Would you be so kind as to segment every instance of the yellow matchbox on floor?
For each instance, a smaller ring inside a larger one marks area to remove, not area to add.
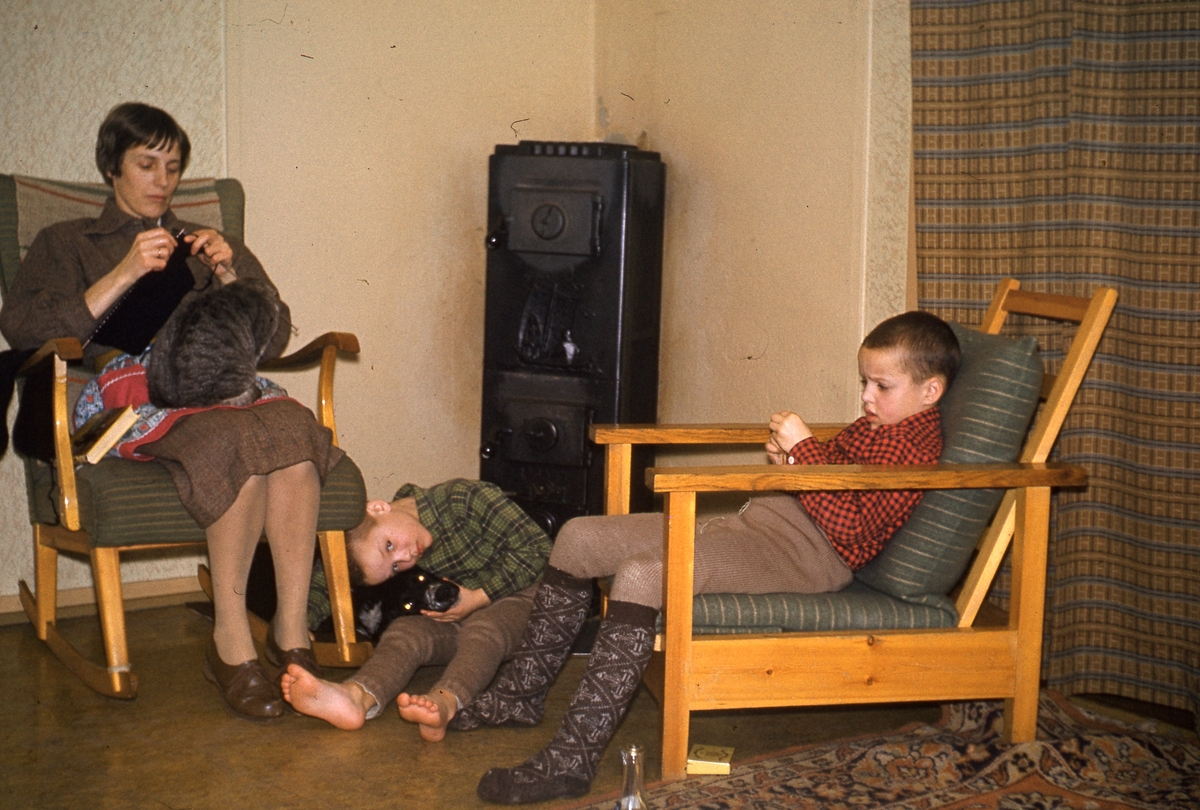
[[[734,752],[733,748],[713,746],[697,744],[692,746],[689,752],[685,771],[690,775],[721,774],[730,774],[731,760]]]

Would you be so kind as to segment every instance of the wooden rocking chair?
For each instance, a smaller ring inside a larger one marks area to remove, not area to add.
[[[125,608],[119,562],[121,553],[177,546],[202,546],[206,536],[182,506],[169,474],[161,465],[107,457],[89,461],[86,447],[75,447],[69,430],[68,366],[84,356],[78,340],[71,338],[50,341],[23,364],[20,373],[29,384],[45,385],[53,411],[54,457],[52,464],[25,457],[30,518],[33,528],[35,587],[19,582],[19,599],[38,635],[56,656],[90,688],[107,696],[130,699],[137,695],[137,680],[130,662],[125,627]],[[366,496],[361,473],[347,457],[331,471],[322,490],[318,527],[320,548],[329,578],[336,642],[314,647],[322,665],[359,666],[373,651],[369,643],[355,641],[344,533],[361,522]],[[0,174],[0,289],[6,290],[33,235],[44,226],[73,217],[97,216],[111,190],[101,184],[70,184]],[[56,625],[58,600],[57,561],[62,552],[90,559],[105,653],[104,665],[91,661],[61,635]],[[186,218],[241,237],[244,194],[236,180],[191,180],[180,184],[175,207],[186,209]],[[319,366],[317,418],[337,436],[333,410],[333,373],[338,355],[357,355],[360,345],[353,334],[328,332],[294,353],[259,366],[264,371]]]

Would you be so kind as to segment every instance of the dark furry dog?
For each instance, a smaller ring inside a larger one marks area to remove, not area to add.
[[[441,612],[447,610],[457,603],[459,596],[459,586],[415,567],[399,573],[378,585],[353,587],[351,592],[357,634],[376,642],[390,623],[400,616],[416,614],[423,610]],[[331,628],[333,620],[328,620]]]
[[[240,280],[199,294],[179,307],[160,331],[152,349],[147,370],[147,380],[151,402],[160,407],[201,407],[217,405],[248,405],[258,400],[259,391],[255,381],[257,364],[279,325],[280,304],[277,292],[264,283]]]
[[[454,606],[459,599],[459,586],[419,568],[415,567],[399,573],[384,582],[374,586],[359,586],[351,588],[351,597],[355,621],[355,631],[358,638],[376,643],[391,621],[400,616],[417,614],[422,610],[442,612]],[[262,542],[256,548],[248,579],[247,594],[247,608],[265,621],[269,621],[276,611],[276,592],[273,563],[268,545]],[[334,640],[332,618],[327,618],[312,631],[319,642]]]

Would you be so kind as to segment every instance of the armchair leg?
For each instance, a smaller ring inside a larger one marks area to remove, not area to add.
[[[672,691],[665,691],[662,702],[663,721],[662,734],[662,779],[667,780],[678,780],[686,777],[687,748],[690,728],[690,713],[684,696]]]
[[[1016,529],[1013,542],[1011,601],[1009,618],[1010,628],[1017,630],[1017,660],[1014,697],[1005,701],[1005,742],[1026,742],[1036,739],[1040,677],[1050,501],[1050,491],[1047,487],[1018,490],[1016,498]]]
[[[666,495],[664,506],[664,571],[665,643],[662,709],[662,777],[668,781],[685,778],[690,718],[690,701],[692,657],[692,624],[695,518],[696,496],[694,492],[671,492]]]
[[[87,659],[58,632],[56,625],[58,547],[80,552],[86,544],[86,536],[57,527],[34,524],[36,595],[22,581],[19,586],[21,602],[40,639],[44,641],[57,658],[88,687],[100,694],[121,699],[133,699],[137,693],[137,679],[130,667],[126,640],[122,592],[119,569],[119,553],[117,549],[96,549],[91,551],[94,582],[107,666],[101,666]]]

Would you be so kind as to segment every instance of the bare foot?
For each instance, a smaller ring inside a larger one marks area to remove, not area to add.
[[[366,713],[375,701],[355,682],[339,683],[318,679],[306,670],[295,664],[290,664],[281,677],[281,685],[283,696],[297,711],[326,721],[340,729],[353,730],[361,728],[365,721]]]
[[[409,722],[418,724],[421,737],[427,741],[436,742],[443,740],[448,722],[452,719],[457,710],[457,700],[453,694],[444,690],[438,690],[428,695],[410,695],[402,692],[397,699],[397,704],[401,718]]]

